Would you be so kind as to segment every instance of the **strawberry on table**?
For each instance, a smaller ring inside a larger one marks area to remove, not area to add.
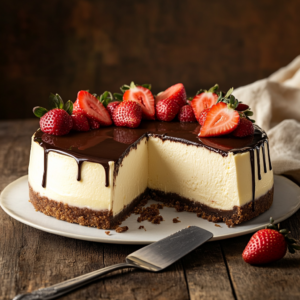
[[[185,105],[181,107],[178,116],[178,118],[180,122],[196,122],[196,120],[192,107],[189,105]]]
[[[274,221],[271,217],[270,220],[270,224],[264,229],[260,230],[253,235],[247,245],[243,252],[242,256],[245,262],[255,265],[266,264],[271,262],[276,261],[284,257],[288,249],[290,253],[295,253],[295,250],[300,250],[300,246],[295,243],[297,242],[293,239],[288,237],[288,231],[285,229],[280,230],[279,225],[277,226],[273,225]]]
[[[156,117],[158,120],[165,121],[171,121],[175,118],[178,113],[180,109],[179,105],[173,100],[168,98],[158,102],[156,105]]]
[[[241,119],[240,117],[240,122],[238,126],[232,133],[233,136],[238,137],[244,137],[254,135],[254,127],[252,122],[248,119],[244,117],[242,117]]]
[[[112,125],[112,121],[109,113],[102,103],[93,95],[86,91],[82,91],[84,90],[78,92],[78,96],[77,97],[79,104],[79,106],[87,117],[96,121],[100,123],[100,125],[107,126]]]
[[[154,120],[155,118],[155,103],[153,95],[150,90],[151,89],[151,85],[145,84],[141,86],[134,84],[134,82],[131,82],[130,86],[126,85],[121,86],[121,90],[124,94],[123,95],[123,101],[134,101],[140,104],[142,110],[143,118],[145,119]],[[117,95],[119,94],[114,94]]]
[[[116,126],[120,126],[132,128],[135,128],[139,126],[141,122],[142,118],[142,110],[141,106],[138,102],[134,101],[129,101],[129,100],[121,103],[117,106],[113,113],[113,120]]]
[[[204,124],[201,128],[199,135],[199,137],[210,137],[224,135],[228,134],[235,130],[239,124],[240,120],[240,117],[238,112],[230,108],[229,108],[227,104],[223,102],[219,102],[219,103],[211,107],[208,113]]]
[[[158,94],[155,98],[155,103],[157,103],[162,100],[166,99],[170,99],[175,101],[179,106],[180,108],[185,105],[187,104],[187,100],[186,93],[184,86],[181,82],[170,87],[166,90]]]
[[[89,131],[90,129],[90,127],[88,119],[82,112],[76,112],[72,114],[72,117],[73,125],[72,129],[76,131]]]
[[[196,119],[199,120],[200,114],[202,111],[211,107],[215,104],[216,104],[219,96],[219,95],[218,91],[219,87],[217,84],[208,90],[199,90],[194,98],[192,99],[191,103]]]
[[[49,112],[47,109],[40,107],[35,107],[33,110],[34,115],[40,118],[40,127],[43,132],[48,134],[55,135],[59,136],[68,134],[72,128],[73,124],[71,115],[73,110],[73,104],[70,100],[64,103],[61,97],[57,94],[50,94],[50,101],[51,109]]]

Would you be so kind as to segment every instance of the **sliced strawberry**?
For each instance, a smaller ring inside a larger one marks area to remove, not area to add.
[[[178,104],[180,108],[188,103],[185,102],[187,101],[186,96],[186,92],[183,84],[181,82],[170,87],[166,90],[158,94],[155,98],[155,102],[157,103],[160,101],[168,98],[173,100]]]
[[[202,111],[211,107],[217,103],[218,95],[214,93],[210,92],[204,92],[200,94],[195,96],[192,101],[191,103],[196,119],[199,120],[200,114]]]
[[[73,125],[72,129],[76,131],[89,131],[90,129],[90,128],[89,124],[88,119],[83,113],[79,112],[76,112],[72,114],[72,117]]]
[[[165,121],[172,121],[178,113],[180,109],[179,105],[173,100],[168,98],[158,102],[156,105],[156,116],[158,120]]]
[[[150,90],[144,87],[140,86],[136,86],[133,84],[131,84],[129,89],[124,92],[123,97],[123,101],[134,101],[139,103],[142,109],[143,117],[145,119],[155,120],[155,113],[154,98]]]
[[[239,124],[240,120],[240,117],[238,112],[234,110],[229,108],[223,101],[211,107],[208,113],[204,124],[201,128],[199,135],[199,137],[208,137],[224,135],[228,134],[235,130]]]
[[[116,126],[122,126],[124,127],[135,128],[139,126],[141,122],[142,118],[142,109],[140,104],[136,101],[122,101],[116,108],[113,113],[113,120]]]
[[[199,120],[198,120],[200,125],[203,126],[205,122],[207,115],[208,111],[209,113],[210,108],[208,108],[204,110],[200,113]]]
[[[238,126],[232,133],[233,136],[238,137],[244,137],[254,135],[254,127],[251,121],[246,118],[242,117],[241,119],[240,117],[240,122]]]
[[[111,125],[112,121],[109,113],[100,101],[99,101],[92,95],[86,91],[79,91],[78,94],[77,98],[79,102],[79,106],[88,117],[97,121],[102,125],[107,126]]]
[[[78,98],[73,104],[73,113],[82,113],[83,112],[81,108],[80,107]]]

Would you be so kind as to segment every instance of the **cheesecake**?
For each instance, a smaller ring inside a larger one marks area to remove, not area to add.
[[[36,210],[61,220],[102,229],[114,229],[145,199],[151,198],[182,211],[194,212],[198,216],[214,222],[224,222],[230,227],[249,220],[265,212],[272,206],[274,182],[267,134],[254,124],[254,135],[243,138],[237,138],[231,135],[206,138],[199,136],[200,127],[198,123],[163,122],[157,121],[144,121],[135,129],[113,126],[85,132],[74,132],[61,136],[50,135],[37,129],[32,138],[28,178],[30,199]]]

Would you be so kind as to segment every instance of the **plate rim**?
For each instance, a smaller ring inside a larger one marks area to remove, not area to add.
[[[96,242],[114,244],[130,244],[143,245],[150,244],[156,241],[142,240],[137,241],[135,240],[125,240],[115,239],[112,237],[104,237],[94,238],[90,236],[81,235],[49,228],[26,220],[14,213],[4,205],[4,199],[3,195],[11,188],[11,186],[18,183],[18,181],[22,181],[29,176],[25,175],[18,178],[6,186],[2,191],[0,195],[0,205],[4,212],[14,219],[24,224],[42,231],[57,235],[75,239]],[[267,225],[263,224],[243,231],[221,235],[213,238],[209,241],[215,241],[227,239],[237,237],[251,233],[263,228]],[[275,220],[274,224],[276,224],[288,218],[298,211],[300,207],[300,201],[295,207],[295,208],[285,215]],[[275,175],[273,176],[279,178],[284,181],[285,181],[296,189],[298,189],[299,196],[300,198],[300,187],[295,183],[289,179],[281,175]],[[75,224],[71,224],[75,226],[79,226],[81,225]],[[50,217],[45,215],[44,215],[46,217]],[[274,179],[275,184],[275,178]]]

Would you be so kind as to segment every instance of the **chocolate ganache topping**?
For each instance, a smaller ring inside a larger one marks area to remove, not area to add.
[[[34,139],[44,150],[44,170],[42,182],[42,186],[45,187],[47,179],[47,159],[49,151],[55,152],[72,157],[77,162],[78,168],[77,180],[81,181],[81,166],[84,161],[99,163],[104,167],[106,174],[106,181],[105,186],[109,186],[109,162],[113,161],[119,166],[131,147],[135,147],[141,138],[151,136],[155,136],[164,140],[169,140],[199,147],[204,147],[223,156],[227,156],[229,152],[236,154],[250,151],[250,159],[252,175],[252,195],[253,209],[254,211],[255,185],[255,173],[254,150],[257,154],[257,161],[256,166],[258,170],[258,177],[261,181],[260,150],[262,146],[264,174],[267,172],[267,167],[264,148],[267,144],[269,170],[272,170],[269,152],[269,147],[267,135],[262,129],[255,125],[255,131],[253,136],[242,138],[237,138],[229,135],[210,138],[198,138],[200,127],[198,123],[162,122],[154,121],[144,121],[138,128],[134,129],[112,126],[86,132],[72,132],[64,136],[55,136],[44,133],[40,130],[35,133]]]

